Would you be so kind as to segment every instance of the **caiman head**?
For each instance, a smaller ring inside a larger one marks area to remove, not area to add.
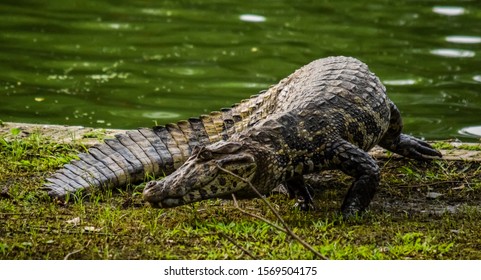
[[[241,143],[221,141],[204,147],[194,147],[191,157],[178,169],[173,173],[161,180],[149,182],[146,186],[143,193],[143,198],[153,206],[161,208],[168,208],[216,197],[224,197],[250,186],[247,183],[236,176],[231,175],[220,168],[225,169],[239,176],[248,181],[252,180],[255,175],[257,168],[256,160],[254,154]]]

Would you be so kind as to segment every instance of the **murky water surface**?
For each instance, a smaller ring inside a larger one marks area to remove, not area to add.
[[[407,133],[431,139],[456,138],[475,141],[481,137],[481,1],[346,1],[226,1],[125,1],[69,1],[51,0],[45,1],[1,0],[0,8],[0,120],[5,121],[77,125],[101,127],[131,128],[171,122],[226,107],[269,86],[311,60],[332,55],[354,56],[366,62],[387,86],[389,95],[403,113]]]

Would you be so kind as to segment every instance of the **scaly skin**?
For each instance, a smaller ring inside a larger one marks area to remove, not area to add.
[[[428,160],[434,157],[442,157],[440,153],[421,140],[402,134],[402,121],[398,110],[385,94],[385,89],[377,77],[369,71],[366,65],[356,59],[343,57],[333,57],[315,61],[303,67],[282,81],[275,87],[276,93],[265,117],[248,122],[247,127],[233,134],[225,140],[196,148],[190,158],[173,173],[162,180],[148,183],[144,191],[144,199],[156,207],[172,207],[214,197],[225,197],[233,193],[239,197],[252,197],[256,195],[245,181],[220,169],[219,166],[249,181],[263,194],[268,194],[280,184],[285,184],[292,194],[301,195],[305,202],[310,200],[303,179],[304,175],[327,169],[338,169],[353,177],[354,181],[345,198],[341,210],[345,217],[356,215],[367,207],[372,199],[379,182],[379,166],[366,152],[377,144],[389,150],[407,157],[422,160]]]

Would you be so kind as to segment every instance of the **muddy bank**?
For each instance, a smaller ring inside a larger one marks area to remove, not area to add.
[[[0,137],[7,139],[28,137],[30,134],[36,133],[49,138],[54,142],[67,144],[73,142],[85,145],[93,145],[102,142],[103,139],[108,138],[112,138],[117,134],[125,132],[127,130],[98,128],[92,128],[80,126],[52,125],[17,123],[3,122],[0,126]]]

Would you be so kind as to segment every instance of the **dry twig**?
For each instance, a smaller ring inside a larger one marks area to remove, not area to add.
[[[450,184],[470,184],[466,181],[457,180],[454,180],[450,181],[438,181],[434,182],[417,184],[413,185],[407,184],[398,185],[397,187],[410,188],[417,188],[433,186],[437,185]]]
[[[295,239],[300,243],[307,249],[314,253],[317,257],[321,259],[328,260],[328,258],[324,256],[315,249],[310,245],[294,233],[280,215],[275,209],[250,181],[245,179],[234,173],[218,165],[217,166],[219,169],[231,175],[248,184],[251,188],[256,194],[269,208],[281,223],[286,231],[291,237]],[[266,219],[261,219],[264,221]],[[271,225],[273,223],[268,223]],[[253,217],[257,217],[256,215]]]
[[[230,241],[230,242],[241,250],[254,260],[258,259],[250,252],[246,249],[240,245],[232,238],[226,234],[221,232],[217,233],[222,237],[225,238]]]
[[[235,208],[244,214],[255,218],[261,220],[266,223],[282,232],[287,233],[288,233],[287,230],[261,216],[255,214],[250,212],[248,212],[241,208],[240,207],[234,194],[232,194],[232,196],[234,203]]]
[[[85,249],[89,245],[91,240],[89,240],[85,246],[80,249],[73,251],[67,254],[64,258],[64,260],[68,260],[68,258],[72,255],[80,252]]]

